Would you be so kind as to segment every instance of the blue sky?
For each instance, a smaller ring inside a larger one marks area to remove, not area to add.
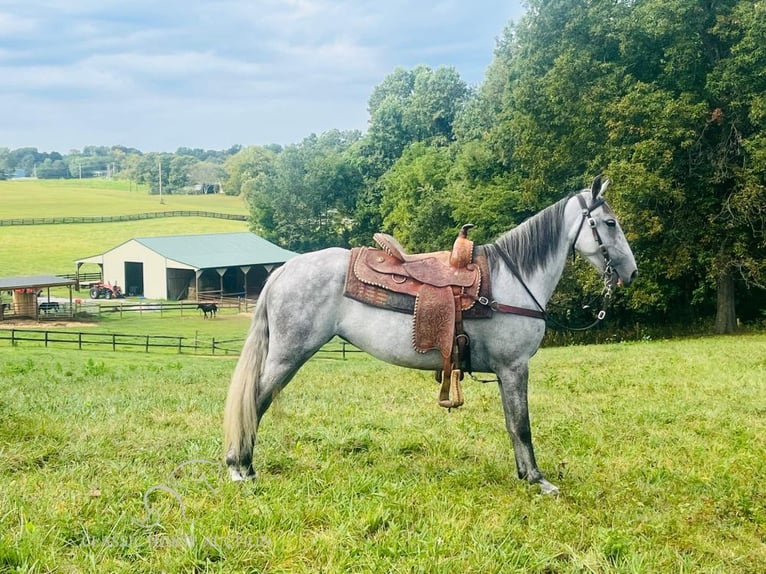
[[[508,22],[523,16],[523,0],[203,0],[0,0],[0,146],[12,148],[32,146],[42,151],[66,152],[89,145],[124,145],[146,151],[175,151],[179,146],[221,150],[236,144],[296,143],[311,133],[320,133],[334,128],[367,130],[367,101],[374,87],[397,67],[452,65],[471,86],[480,83],[493,56],[495,42]]]

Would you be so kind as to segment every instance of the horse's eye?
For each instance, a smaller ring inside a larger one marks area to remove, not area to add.
[[[615,219],[607,219],[609,220],[605,220],[605,224],[609,227],[612,228],[616,227],[617,222],[616,221]]]

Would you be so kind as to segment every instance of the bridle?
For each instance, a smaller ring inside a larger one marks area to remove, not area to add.
[[[588,206],[582,195],[578,193],[577,197],[582,209],[582,218],[572,246],[573,258],[575,255],[575,246],[583,227],[584,223],[587,221],[592,233],[594,239],[597,243],[602,256],[604,260],[604,267],[603,276],[605,284],[606,297],[611,297],[612,292],[611,281],[614,271],[607,248],[598,232],[596,220],[592,217],[592,212],[605,204],[605,200],[603,196],[598,197]]]
[[[584,331],[592,328],[605,318],[607,304],[612,295],[612,280],[614,271],[607,247],[604,243],[598,231],[596,222],[591,213],[606,203],[603,196],[596,197],[589,206],[581,194],[575,195],[580,203],[582,217],[572,245],[573,257],[575,253],[575,246],[585,223],[587,222],[604,260],[604,269],[602,276],[604,283],[604,288],[602,292],[604,303],[595,320],[590,324],[583,327],[573,327],[562,324],[552,318],[545,310],[523,280],[510,256],[502,250],[497,251],[503,261],[522,286],[535,304],[538,309],[529,309],[507,305],[482,298],[478,299],[479,303],[488,306],[497,312],[520,315],[542,319],[555,328],[571,331]]]

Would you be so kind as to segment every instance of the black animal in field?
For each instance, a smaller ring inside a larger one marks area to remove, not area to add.
[[[57,302],[41,302],[38,307],[38,311],[47,314],[50,312],[59,312],[60,308],[60,304]]]
[[[200,309],[203,313],[205,319],[209,318],[214,318],[216,314],[218,309],[217,304],[213,303],[201,303],[197,305],[197,309]]]

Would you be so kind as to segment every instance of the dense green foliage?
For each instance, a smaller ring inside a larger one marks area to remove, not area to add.
[[[394,233],[411,250],[446,248],[459,226],[469,221],[477,225],[473,238],[486,242],[555,200],[586,185],[600,171],[612,178],[611,203],[618,211],[638,259],[641,281],[614,303],[618,320],[695,322],[716,317],[717,332],[735,331],[737,319],[762,320],[766,293],[766,78],[760,71],[766,66],[766,6],[751,0],[616,0],[609,2],[574,2],[567,0],[529,0],[527,16],[504,30],[482,85],[470,89],[452,67],[396,69],[370,94],[367,133],[331,131],[288,146],[237,146],[221,152],[181,149],[174,154],[145,154],[126,148],[89,148],[65,157],[54,154],[36,157],[36,150],[0,150],[0,165],[6,172],[17,166],[65,164],[72,176],[83,170],[115,171],[157,190],[161,165],[163,188],[171,194],[194,188],[194,184],[219,183],[225,192],[249,199],[254,231],[295,251],[366,244],[379,228]],[[591,271],[569,270],[557,302],[569,309],[594,289]]]
[[[496,385],[465,382],[466,406],[450,414],[435,405],[437,389],[430,375],[392,367],[360,354],[343,361],[313,358],[281,394],[261,426],[256,464],[259,474],[257,483],[230,483],[221,459],[221,410],[234,359],[123,353],[4,348],[0,371],[0,572],[525,572],[704,572],[753,573],[766,571],[765,514],[761,491],[766,474],[766,429],[762,388],[766,339],[761,335],[540,350],[531,363],[530,402],[538,457],[542,470],[561,487],[561,497],[551,500],[517,478]]]

